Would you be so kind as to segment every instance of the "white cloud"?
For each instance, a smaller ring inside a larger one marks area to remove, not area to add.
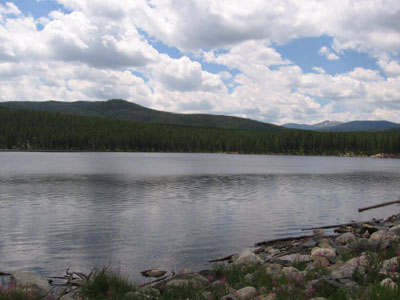
[[[325,46],[324,46],[319,49],[318,54],[319,54],[326,57],[326,59],[331,60],[338,60],[339,58],[339,56],[338,56],[330,50]]]
[[[323,1],[276,1],[251,0],[246,2],[199,0],[156,0],[114,1],[111,6],[107,0],[59,0],[71,13],[56,11],[41,19],[23,15],[11,1],[0,5],[0,101],[57,99],[69,101],[82,99],[99,100],[110,98],[123,98],[158,109],[180,112],[207,112],[237,115],[275,123],[296,122],[314,123],[328,119],[341,120],[382,118],[400,122],[400,66],[398,55],[400,48],[400,4],[399,0]],[[331,75],[321,66],[315,66],[312,73],[306,73],[298,66],[284,58],[276,49],[276,44],[283,44],[295,38],[321,36],[326,35],[334,38],[333,46],[321,48],[319,53],[334,61],[345,49],[354,49],[374,56],[383,73],[360,66],[347,73]],[[185,55],[177,59],[159,53],[152,45],[151,38],[182,50]],[[203,62],[219,65],[214,74],[205,70]]]
[[[17,16],[21,14],[21,12],[15,4],[11,2],[7,2],[4,4],[0,4],[0,15],[15,15]]]

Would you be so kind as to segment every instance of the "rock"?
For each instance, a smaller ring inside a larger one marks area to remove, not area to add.
[[[28,294],[29,293],[37,294],[39,296],[44,296],[50,292],[51,288],[49,282],[38,274],[34,272],[13,271],[11,278],[11,281],[16,283],[17,287],[21,287],[27,290]]]
[[[282,270],[282,265],[274,263],[268,263],[265,265],[266,269],[266,273],[271,276],[276,276],[280,274]]]
[[[387,278],[385,279],[380,282],[380,286],[384,287],[385,286],[389,287],[396,290],[398,289],[398,286],[391,278]]]
[[[399,267],[400,263],[400,256],[398,256],[387,260],[383,261],[382,265],[382,269],[386,271],[394,271]]]
[[[63,296],[58,299],[60,300],[76,300],[75,293],[68,293],[70,294],[63,295]]]
[[[336,238],[335,241],[336,244],[343,245],[353,242],[357,240],[356,236],[352,233],[350,232],[346,232],[348,233],[345,233]]]
[[[244,280],[247,282],[252,282],[254,279],[254,274],[251,274],[249,273],[245,275]]]
[[[324,231],[321,229],[317,229],[313,230],[314,235],[319,236],[323,236],[324,235]]]
[[[235,295],[231,294],[229,294],[224,296],[219,300],[236,300],[238,299]]]
[[[379,230],[378,228],[369,224],[364,224],[362,225],[363,229],[364,229],[371,234]]]
[[[331,277],[336,279],[347,278],[352,278],[352,275],[356,269],[357,268],[362,273],[366,272],[364,267],[368,264],[368,260],[365,256],[361,255],[363,256],[356,257],[349,260],[343,265],[332,271],[331,276]]]
[[[316,297],[309,299],[310,300],[327,300],[327,298],[321,297]]]
[[[302,246],[306,248],[312,248],[316,246],[317,245],[316,241],[312,240],[310,240],[304,243],[303,244]]]
[[[376,232],[375,232],[370,236],[369,240],[376,240],[381,241],[385,240],[398,241],[399,239],[399,237],[395,234],[392,232],[387,231],[389,230],[380,230]]]
[[[311,256],[309,255],[304,255],[296,253],[296,254],[287,255],[279,257],[280,260],[288,261],[292,263],[309,262],[311,261]]]
[[[154,277],[156,278],[164,276],[164,275],[168,272],[164,270],[152,269],[148,269],[150,270],[141,271],[141,274],[145,277]]]
[[[239,254],[239,256],[235,257],[233,260],[233,264],[238,265],[243,264],[248,265],[255,264],[259,264],[263,263],[263,260],[258,256],[254,254],[254,253],[247,249],[244,250],[244,251]]]
[[[159,296],[160,295],[160,291],[156,289],[151,287],[152,286],[145,286],[140,289],[142,293],[149,295],[155,296]]]
[[[389,229],[389,233],[396,234],[394,235],[400,236],[400,225],[395,225],[397,226],[394,226]]]
[[[329,241],[328,241],[324,240],[326,241],[321,241],[318,245],[319,248],[329,249],[333,249],[334,248],[330,245]]]
[[[257,298],[260,300],[275,300],[276,298],[275,293],[271,293],[267,295],[262,295]]]
[[[291,267],[284,267],[281,272],[286,276],[289,277],[297,276],[301,273],[300,272],[297,268]]]
[[[181,275],[194,274],[195,272],[193,270],[189,269],[183,269],[179,271],[180,276]]]
[[[236,291],[236,293],[239,299],[249,299],[253,298],[257,296],[257,291],[254,287],[248,286]]]
[[[314,256],[313,259],[312,267],[315,268],[319,269],[320,268],[325,268],[329,266],[329,261],[326,257],[322,257]]]
[[[336,258],[336,253],[335,249],[325,248],[316,247],[311,250],[311,256],[321,256],[325,257],[331,262],[335,262]]]

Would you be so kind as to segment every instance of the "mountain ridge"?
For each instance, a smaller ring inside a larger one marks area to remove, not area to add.
[[[358,131],[380,131],[385,130],[400,129],[400,124],[383,120],[376,120],[372,121],[368,120],[355,120],[357,121],[344,122],[330,121],[326,121],[319,123],[310,125],[304,124],[291,123],[283,124],[282,126],[287,128],[294,129],[308,130],[319,131],[335,131],[339,132]]]
[[[285,130],[280,126],[276,125],[239,117],[207,114],[184,114],[160,111],[145,107],[132,102],[120,99],[111,99],[106,101],[79,101],[71,102],[53,101],[55,100],[38,102],[21,101],[1,102],[0,105],[5,107],[63,113],[75,115],[104,117],[109,118],[126,120],[141,123],[150,123],[199,127],[205,127],[226,129],[265,130]]]

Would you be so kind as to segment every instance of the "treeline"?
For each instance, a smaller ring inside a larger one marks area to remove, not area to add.
[[[396,154],[400,153],[400,131],[374,132],[321,132],[294,130],[267,131],[263,130],[234,130],[177,126],[138,123],[127,121],[94,117],[86,117],[40,111],[12,109],[0,107],[0,149],[102,151],[130,151],[189,152],[220,152],[265,153],[335,155],[353,153],[357,155],[369,155],[379,153],[387,153]]]

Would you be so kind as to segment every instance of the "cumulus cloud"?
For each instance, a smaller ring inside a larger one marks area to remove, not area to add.
[[[384,119],[400,122],[400,66],[398,54],[400,50],[400,4],[398,0],[325,1],[311,0],[303,1],[253,0],[242,2],[227,0],[158,0],[114,1],[111,6],[107,0],[58,0],[69,12],[55,11],[39,19],[23,13],[12,1],[0,5],[0,101],[57,99],[70,101],[83,99],[96,100],[111,98],[123,98],[158,109],[179,112],[206,112],[236,115],[280,124],[293,121],[311,123],[325,120]],[[333,45],[320,48],[319,53],[329,60],[337,60],[343,51],[350,49],[366,53],[376,59],[379,70],[373,70],[360,66],[348,72],[331,75],[321,66],[314,66],[311,73],[304,72],[296,63],[287,59],[278,52],[276,46],[304,37],[318,37],[323,35],[333,38]],[[184,54],[180,57],[173,58],[158,51],[154,41],[179,49]],[[206,70],[207,64],[220,66],[214,71]]]
[[[326,57],[326,59],[331,60],[338,60],[339,58],[339,56],[338,56],[325,46],[324,46],[319,49],[318,54],[319,54]]]

